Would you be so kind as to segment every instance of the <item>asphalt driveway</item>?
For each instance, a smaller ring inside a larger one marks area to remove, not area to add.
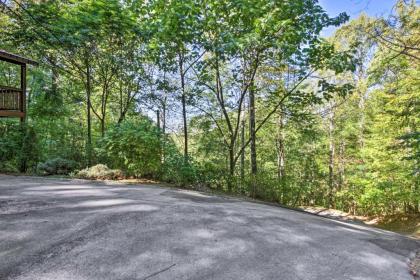
[[[75,279],[219,279],[282,279],[286,280],[303,279],[403,280],[414,278],[408,273],[407,263],[409,256],[420,247],[417,241],[386,231],[328,219],[282,208],[203,194],[195,192],[169,189],[155,186],[131,186],[80,181],[8,176],[0,176],[0,279]]]

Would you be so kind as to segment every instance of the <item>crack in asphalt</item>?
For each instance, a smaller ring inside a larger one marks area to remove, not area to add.
[[[154,277],[157,276],[157,275],[169,270],[170,269],[175,266],[177,265],[175,264],[173,264],[163,269],[149,275],[143,278],[142,280],[146,280]]]

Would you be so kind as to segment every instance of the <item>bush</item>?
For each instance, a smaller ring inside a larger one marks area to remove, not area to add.
[[[106,166],[107,165],[101,164],[99,164],[94,166],[81,170],[75,174],[76,179],[77,178],[84,179],[92,179],[107,180],[111,180],[122,179],[124,176],[122,171],[118,169],[111,169]]]
[[[7,120],[0,122],[0,170],[8,172],[13,171],[25,172],[28,170],[35,170],[38,158],[38,151],[37,136],[33,127],[27,124],[23,125],[22,124]]]
[[[55,159],[50,159],[46,161],[43,163],[39,163],[37,167],[37,173],[41,175],[66,175],[73,171],[77,166],[77,163],[74,161],[61,158],[53,158]]]
[[[97,149],[97,153],[100,158],[108,163],[111,167],[122,169],[132,176],[141,177],[156,177],[159,172],[161,163],[161,144],[160,133],[156,126],[148,119],[143,118],[136,120],[128,120],[108,130],[106,135],[101,141],[101,148]]]
[[[184,156],[168,156],[165,162],[162,167],[162,173],[160,177],[161,180],[171,183],[173,183],[179,186],[184,186],[190,184],[194,184],[198,182],[200,177],[198,173],[197,167],[192,162],[184,163]]]

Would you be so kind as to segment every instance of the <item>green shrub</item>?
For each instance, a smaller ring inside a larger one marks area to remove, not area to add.
[[[102,139],[100,145],[102,147],[97,149],[97,153],[101,160],[105,161],[111,166],[125,171],[130,175],[138,177],[156,177],[160,170],[161,162],[161,144],[160,133],[156,126],[147,118],[143,118],[136,120],[128,120],[108,130],[106,136]]]
[[[162,167],[161,179],[166,182],[173,183],[180,186],[185,186],[185,185],[197,183],[199,176],[197,168],[192,162],[184,163],[184,156],[173,154],[169,154],[165,160],[165,162]]]
[[[77,166],[77,163],[74,161],[61,158],[53,158],[55,159],[50,159],[42,163],[39,163],[37,167],[37,173],[41,175],[66,175],[73,171]]]
[[[112,180],[121,179],[125,176],[124,175],[122,171],[118,169],[111,169],[106,166],[107,165],[101,164],[97,164],[97,165],[81,170],[74,175],[74,177],[82,179],[91,179],[108,180]]]
[[[38,151],[37,136],[33,127],[27,124],[23,125],[13,121],[8,120],[4,121],[0,121],[0,170],[8,172],[13,171],[17,171],[24,172],[35,169],[38,159]]]

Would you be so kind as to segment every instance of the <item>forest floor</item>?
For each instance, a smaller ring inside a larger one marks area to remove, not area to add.
[[[396,280],[412,279],[419,262],[415,255],[420,246],[420,241],[391,232],[355,223],[322,217],[304,212],[236,198],[146,184],[129,185],[119,182],[111,182],[0,175],[0,279],[70,279],[74,280],[95,279],[278,279],[367,279]]]

